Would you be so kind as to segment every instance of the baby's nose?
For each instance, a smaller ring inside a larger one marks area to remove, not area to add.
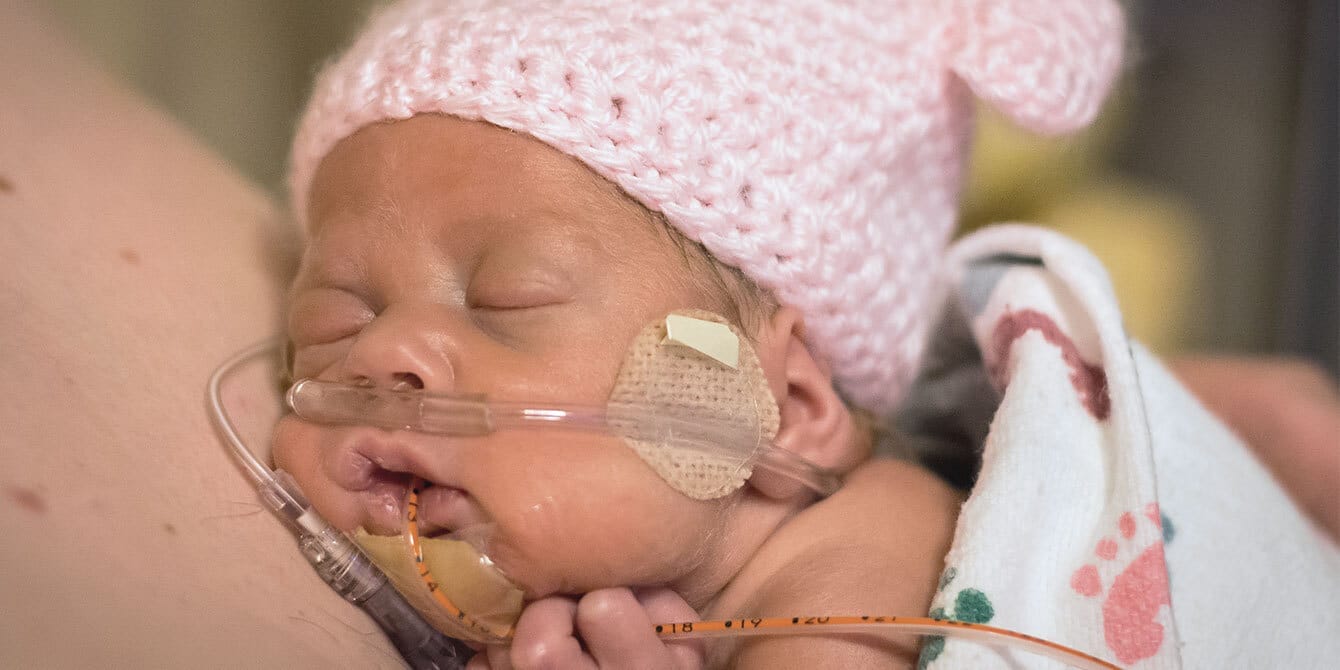
[[[451,390],[455,380],[450,336],[426,324],[384,313],[367,326],[357,337],[344,362],[343,373],[344,382],[398,390],[421,390],[444,392]]]

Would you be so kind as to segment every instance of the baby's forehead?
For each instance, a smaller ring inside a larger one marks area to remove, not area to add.
[[[600,214],[654,219],[651,212],[582,162],[533,137],[486,123],[427,113],[407,120],[371,125],[343,140],[322,162],[312,189],[312,228],[318,228],[327,214],[355,212],[371,217],[399,207],[434,204],[455,209],[479,209],[481,215],[532,216],[536,211],[568,218]]]

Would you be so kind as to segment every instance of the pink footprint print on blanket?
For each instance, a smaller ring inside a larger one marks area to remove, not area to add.
[[[1115,560],[1123,547],[1116,538],[1104,537],[1095,547],[1096,562],[1084,565],[1073,573],[1070,584],[1075,593],[1088,597],[1105,596],[1102,607],[1105,641],[1121,663],[1129,664],[1152,656],[1158,652],[1164,637],[1164,626],[1155,619],[1160,608],[1170,603],[1163,541],[1156,541],[1141,551],[1123,567],[1118,564],[1115,577],[1111,578],[1105,592],[1099,566]],[[1127,511],[1117,520],[1120,538],[1128,543],[1135,536],[1137,518]],[[1150,503],[1144,510],[1144,516],[1162,529],[1161,515],[1156,503]]]

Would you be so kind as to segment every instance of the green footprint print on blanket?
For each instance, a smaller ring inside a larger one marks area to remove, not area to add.
[[[930,613],[930,617],[939,620],[957,621],[982,624],[989,623],[995,612],[989,598],[980,590],[973,588],[965,588],[958,592],[954,600],[953,612],[946,612],[943,607],[934,608]],[[943,636],[927,636],[918,661],[918,670],[926,670],[929,664],[936,660],[944,650],[945,640]],[[936,592],[943,592],[957,576],[957,569],[951,566],[944,571]]]

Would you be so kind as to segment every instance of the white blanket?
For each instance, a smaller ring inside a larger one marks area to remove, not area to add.
[[[1067,645],[1129,668],[1334,668],[1340,660],[1340,550],[1304,517],[1241,442],[1196,401],[1149,353],[1127,339],[1106,273],[1086,250],[1061,235],[1011,224],[985,229],[955,244],[943,286],[945,317],[933,335],[927,362],[901,419],[930,463],[958,477],[977,475],[962,511],[931,616],[1004,627]],[[950,639],[929,641],[920,660],[923,668],[1064,667],[1041,657]]]

